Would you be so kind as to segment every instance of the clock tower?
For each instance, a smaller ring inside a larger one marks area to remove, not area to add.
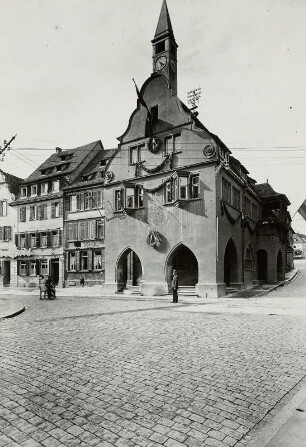
[[[173,95],[177,95],[177,50],[178,46],[176,43],[168,10],[166,0],[163,0],[163,2],[156,30],[155,35],[152,41],[153,49],[153,72],[164,75],[168,80]]]

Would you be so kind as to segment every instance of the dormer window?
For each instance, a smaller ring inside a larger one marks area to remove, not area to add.
[[[31,193],[30,192],[31,197],[37,196],[37,185],[31,185],[30,189]]]
[[[59,180],[56,180],[52,181],[52,192],[58,192],[59,190]]]
[[[23,198],[27,197],[27,187],[21,187],[20,191],[20,195],[22,199]]]
[[[42,183],[41,186],[41,195],[46,195],[48,192],[48,183],[46,182],[44,183]]]

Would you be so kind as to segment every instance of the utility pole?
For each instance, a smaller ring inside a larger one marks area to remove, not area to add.
[[[10,147],[9,147],[13,140],[16,138],[17,134],[16,134],[7,142],[5,139],[3,144],[4,144],[3,148],[2,149],[0,145],[0,161],[3,161],[6,154],[5,152],[6,150],[9,151],[10,149]]]

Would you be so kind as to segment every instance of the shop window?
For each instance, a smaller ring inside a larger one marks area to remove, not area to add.
[[[253,271],[253,260],[252,251],[250,247],[249,246],[246,250],[244,264],[245,262],[245,270],[252,271]]]
[[[68,236],[68,241],[76,241],[78,238],[78,229],[77,222],[72,222],[68,223],[68,232],[67,230]]]
[[[59,190],[59,180],[56,180],[52,181],[52,189],[51,187],[52,192],[58,192]]]
[[[30,193],[31,197],[36,196],[37,196],[37,192],[38,190],[37,185],[31,185],[30,189]]]
[[[37,275],[36,266],[36,260],[32,260],[30,261],[29,272],[30,276],[35,276]]]
[[[46,275],[48,275],[48,260],[41,260],[41,274],[45,276]]]
[[[86,251],[81,251],[80,254],[80,260],[81,270],[88,270],[88,252]]]
[[[38,216],[38,212],[37,214],[38,209],[37,205],[32,205],[34,206],[30,206],[30,221],[37,220]]]
[[[1,201],[0,202],[0,217],[8,216],[7,215],[7,201],[5,200]]]
[[[231,204],[231,183],[224,178],[222,176],[222,199],[226,202],[230,204]]]
[[[19,270],[20,276],[27,276],[27,262],[25,261],[19,261],[20,265],[19,263]]]
[[[41,186],[41,195],[46,195],[48,192],[48,183],[46,182],[44,183],[42,183]]]
[[[141,161],[142,157],[142,151],[144,147],[144,144],[139,145],[133,146],[129,148],[129,161],[130,165],[133,165]]]
[[[100,251],[94,251],[93,254],[93,270],[102,270],[102,252]]]
[[[68,267],[69,271],[76,271],[76,253],[74,252],[69,252],[68,255]]]
[[[232,203],[233,207],[239,210],[240,210],[241,206],[240,204],[241,200],[241,194],[239,190],[235,187],[233,185],[232,192],[232,196],[233,194],[232,200],[233,198]]]
[[[19,211],[19,221],[21,222],[25,222],[26,220],[26,207],[24,206],[20,208]]]

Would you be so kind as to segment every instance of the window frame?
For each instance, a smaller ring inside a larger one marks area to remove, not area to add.
[[[36,197],[38,194],[38,185],[36,184],[32,184],[34,185],[30,185],[30,197]],[[33,188],[35,191],[37,192],[33,192]]]
[[[51,185],[51,189],[52,193],[54,193],[59,192],[60,188],[60,183],[59,179],[55,179],[57,180],[53,180]],[[57,185],[57,188],[54,186]]]
[[[48,182],[45,182],[41,183],[41,195],[47,195],[48,193]],[[43,192],[43,187],[46,187],[46,190],[44,191]]]
[[[28,196],[27,191],[27,186],[22,186],[20,189],[20,197],[22,198],[26,198]]]

